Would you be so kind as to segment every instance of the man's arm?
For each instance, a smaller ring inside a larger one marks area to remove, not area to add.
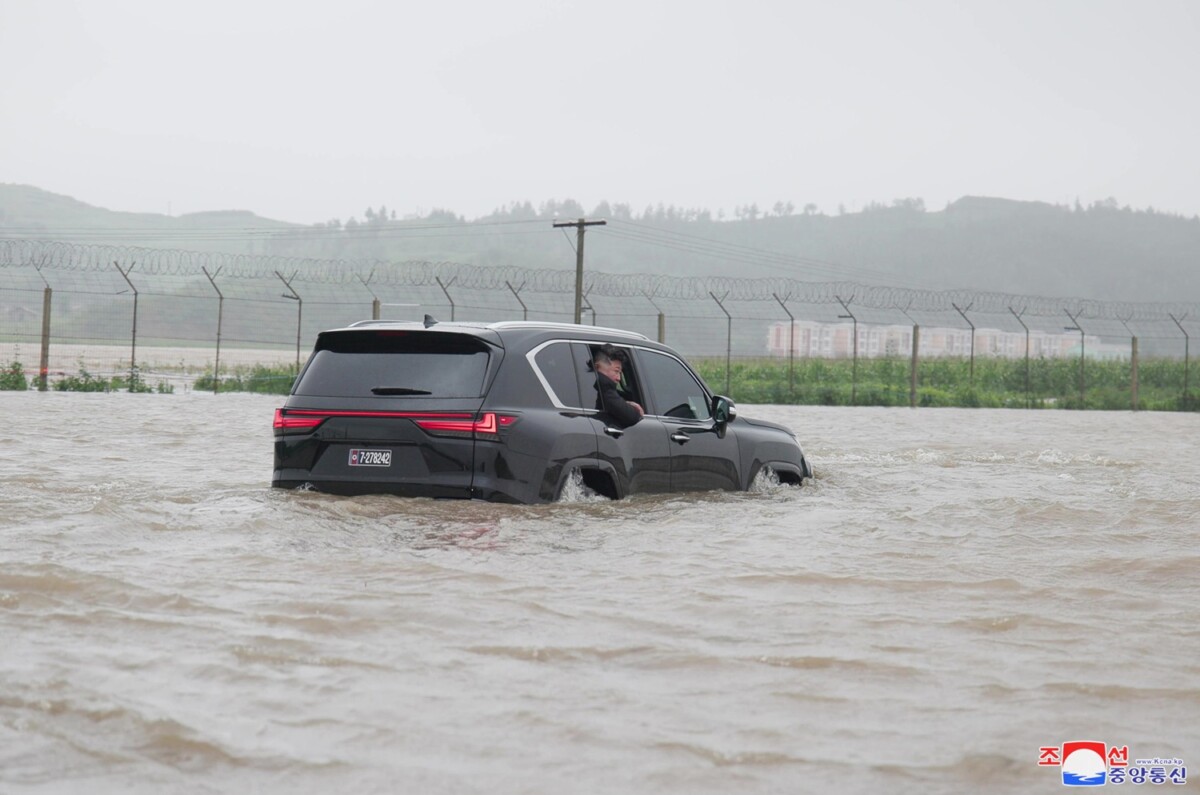
[[[601,410],[605,412],[622,427],[627,427],[635,424],[642,418],[644,411],[640,405],[631,401],[627,401],[619,395],[615,383],[601,375],[599,383],[599,388],[601,403]]]

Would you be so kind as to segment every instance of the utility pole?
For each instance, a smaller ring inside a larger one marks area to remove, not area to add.
[[[556,228],[573,226],[577,228],[577,236],[576,255],[577,253],[574,310],[574,323],[578,325],[581,321],[583,293],[582,289],[584,253],[584,236],[586,226],[606,225],[606,220],[598,220],[588,221],[581,218],[576,221],[564,222],[554,222],[552,226]]]

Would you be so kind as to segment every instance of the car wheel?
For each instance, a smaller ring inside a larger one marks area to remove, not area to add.
[[[563,480],[556,502],[569,503],[605,501],[614,498],[611,481],[604,473],[596,469],[584,469],[577,467],[571,470]]]
[[[802,477],[789,469],[777,470],[769,465],[763,465],[757,473],[748,490],[756,492],[769,492],[777,490],[782,487],[799,487],[802,482]]]
[[[763,465],[755,476],[750,485],[749,491],[754,492],[770,492],[776,490],[781,484],[781,480],[777,472],[770,465]]]

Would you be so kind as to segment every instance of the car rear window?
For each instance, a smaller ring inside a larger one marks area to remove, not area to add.
[[[294,390],[294,394],[308,396],[361,397],[478,397],[482,395],[490,353],[485,343],[469,335],[401,330],[372,330],[322,334],[312,359]]]

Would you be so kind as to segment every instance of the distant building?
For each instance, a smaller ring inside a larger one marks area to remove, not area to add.
[[[794,340],[789,348],[789,331],[793,326],[790,322],[774,322],[768,329],[767,349],[769,355],[786,357],[793,348],[796,356],[815,358],[850,358],[854,351],[854,328],[851,322],[824,323],[813,321],[798,321],[794,323]],[[913,330],[910,325],[874,325],[860,324],[858,330],[858,356],[864,358],[911,355]],[[918,355],[923,358],[965,357],[971,354],[971,329],[923,326],[920,330]],[[1026,354],[1026,333],[979,327],[975,332],[975,355],[980,357],[1023,358]],[[1029,355],[1034,358],[1077,358],[1079,354],[1079,333],[1031,331],[1028,336]],[[1123,346],[1105,345],[1094,335],[1084,335],[1087,358],[1120,359],[1129,357],[1128,349]]]

